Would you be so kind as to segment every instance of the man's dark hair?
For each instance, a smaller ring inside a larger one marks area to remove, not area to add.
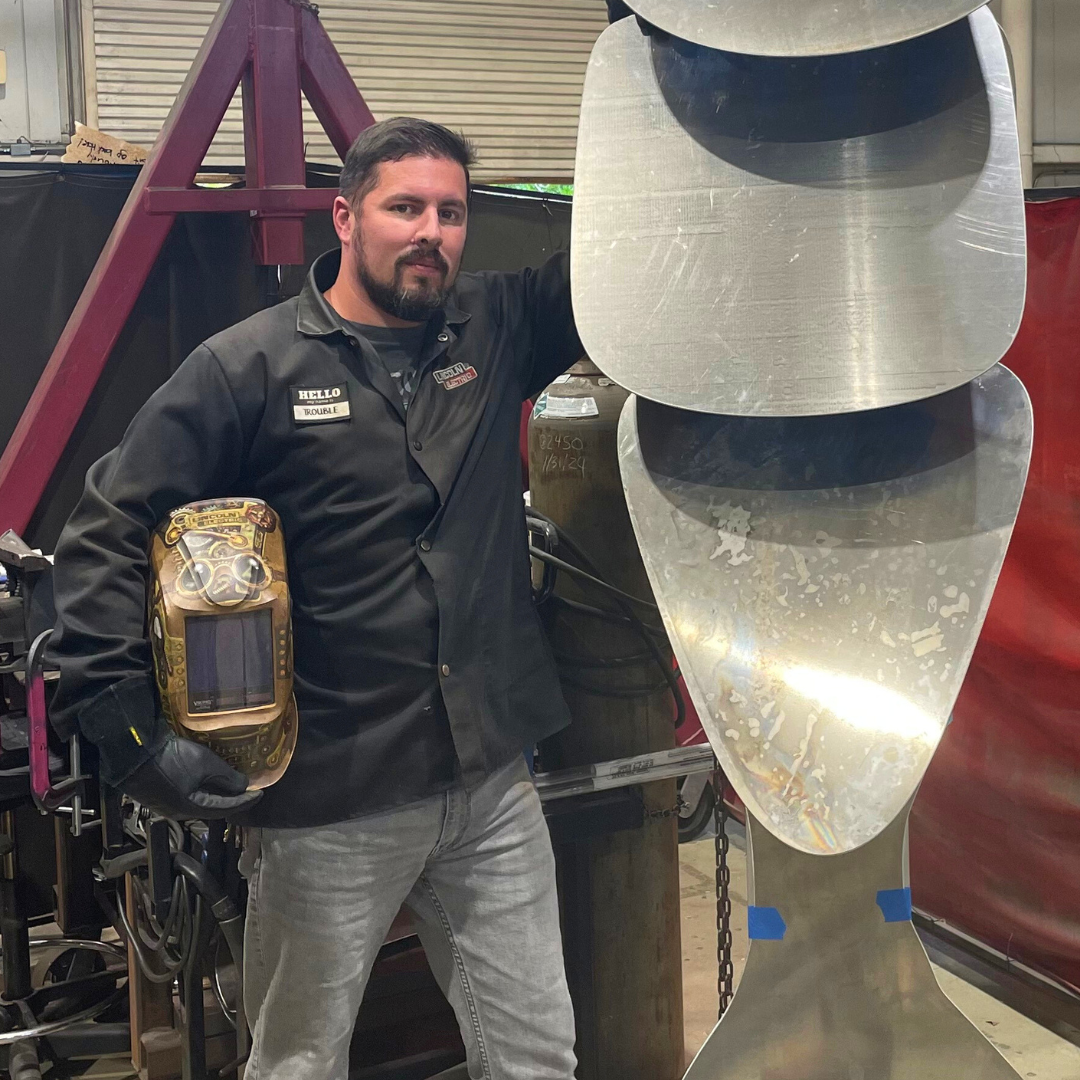
[[[396,117],[376,123],[361,133],[349,150],[339,180],[339,193],[354,206],[377,185],[379,163],[399,160],[411,156],[439,158],[455,161],[464,169],[468,189],[470,183],[469,168],[476,160],[475,148],[466,138],[437,123],[412,117]]]

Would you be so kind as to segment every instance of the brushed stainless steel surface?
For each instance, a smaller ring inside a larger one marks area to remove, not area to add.
[[[656,26],[679,37],[710,48],[764,56],[803,57],[853,52],[885,46],[932,32],[962,18],[981,6],[986,0],[800,0],[629,0],[630,7]]]
[[[985,9],[932,35],[872,52],[807,61],[736,56],[677,41],[649,41],[631,18],[610,26],[596,43],[586,80],[579,133],[571,251],[574,308],[581,336],[592,359],[613,379],[644,397],[687,409],[741,415],[822,414],[878,408],[941,393],[984,372],[1003,355],[1018,329],[1025,293],[1025,224],[1015,117],[1003,40],[993,16]]]
[[[781,840],[804,852],[830,854],[852,850],[881,833],[911,798],[941,737],[976,643],[1019,507],[1030,456],[1031,414],[1027,393],[1013,374],[999,365],[969,385],[925,401],[857,415],[771,419],[710,416],[630,398],[620,419],[619,442],[625,494],[650,580],[690,694],[724,771],[752,813]]]
[[[778,909],[787,927],[782,941],[752,941],[743,975],[731,1005],[691,1065],[684,1080],[1016,1080],[1017,1072],[943,994],[911,921],[887,923],[877,903],[878,890],[903,888],[903,847],[908,814],[906,808],[876,839],[856,851],[826,859],[790,849],[748,815],[750,903]]]

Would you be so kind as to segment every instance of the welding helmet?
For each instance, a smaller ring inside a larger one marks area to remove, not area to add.
[[[192,503],[173,510],[156,526],[151,539],[148,623],[157,684],[164,713],[176,734],[201,742],[249,778],[249,788],[265,788],[280,778],[293,755],[297,734],[297,716],[294,698],[290,600],[283,538],[278,515],[260,499],[233,498]]]

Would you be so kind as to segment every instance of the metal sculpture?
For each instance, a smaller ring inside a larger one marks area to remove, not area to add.
[[[606,373],[632,390],[618,432],[624,488],[645,564],[686,682],[721,765],[748,808],[751,953],[735,999],[686,1074],[689,1080],[1007,1080],[1015,1071],[943,995],[913,928],[904,850],[908,810],[950,715],[989,604],[1022,496],[1031,448],[1031,403],[1017,378],[998,363],[1018,329],[1026,288],[1023,195],[1005,49],[992,15],[965,3],[853,3],[762,5],[638,0],[637,12],[676,37],[631,18],[610,27],[596,45],[583,96],[573,240],[575,307],[584,343]]]
[[[927,401],[860,414],[771,420],[708,416],[630,398],[620,424],[620,452],[627,500],[647,569],[684,677],[721,766],[748,807],[751,864],[750,957],[732,1006],[694,1062],[687,1080],[1007,1079],[1014,1070],[945,998],[915,933],[903,857],[907,810],[946,725],[982,625],[1022,495],[1031,445],[1031,406],[1020,382],[1000,364],[973,383]]]
[[[1022,495],[1031,445],[1030,404],[1021,383],[1000,364],[971,384],[925,401],[849,416],[746,419],[675,410],[640,398],[625,407],[619,431],[623,481],[634,527],[679,664],[723,770],[755,817],[785,844],[811,854],[847,853],[870,841],[900,814],[915,792],[948,721],[987,610]]]
[[[1025,290],[1024,212],[1015,120],[1003,37],[988,9],[923,38],[862,54],[794,60],[747,57],[647,36],[631,18],[609,27],[595,46],[586,81],[578,146],[572,250],[575,312],[585,349],[605,373],[638,394],[682,408],[737,415],[802,415],[879,408],[943,392],[977,377],[1001,358],[1018,330]]]
[[[674,36],[709,47],[751,55],[784,56],[818,56],[851,52],[889,45],[927,33],[960,19],[982,5],[974,0],[767,0],[635,0],[630,6],[646,19]]]

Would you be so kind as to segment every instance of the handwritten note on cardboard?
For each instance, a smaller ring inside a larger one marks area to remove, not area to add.
[[[77,122],[76,130],[63,156],[62,161],[95,164],[142,164],[146,161],[148,152],[145,148],[140,147]]]

